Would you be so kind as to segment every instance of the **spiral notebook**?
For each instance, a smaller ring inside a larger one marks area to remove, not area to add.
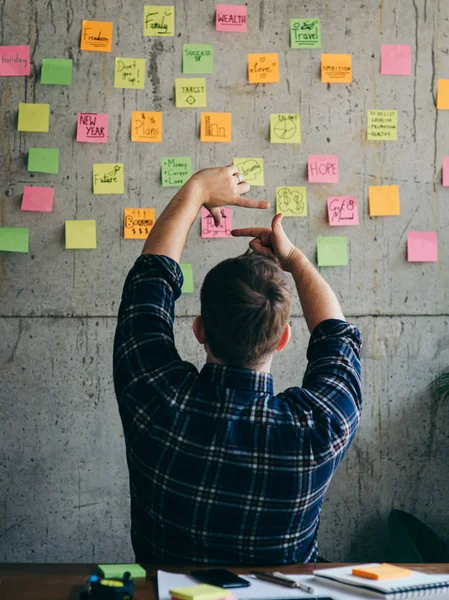
[[[391,600],[403,600],[436,596],[449,598],[449,575],[431,575],[412,570],[412,575],[398,579],[376,581],[352,575],[352,567],[343,567],[315,570],[314,574],[317,581],[325,582],[347,589],[358,589],[361,594]],[[379,563],[371,563],[362,566],[367,567],[379,566]]]

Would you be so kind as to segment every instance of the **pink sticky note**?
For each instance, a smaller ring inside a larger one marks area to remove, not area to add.
[[[0,76],[30,76],[30,54],[28,45],[24,45],[22,46],[0,46]]]
[[[443,157],[442,181],[442,185],[445,187],[449,187],[449,156],[445,156],[447,157]]]
[[[221,4],[216,4],[216,31],[239,32],[246,32],[247,16],[247,7],[243,5]]]
[[[308,181],[314,183],[338,183],[338,157],[334,155],[309,155],[308,160]]]
[[[328,197],[327,201],[329,224],[332,226],[352,226],[359,225],[358,209],[357,198],[353,196],[343,196],[339,197]]]
[[[204,238],[224,238],[231,237],[232,223],[232,212],[230,208],[219,208],[222,216],[221,224],[217,227],[215,226],[213,218],[207,209],[203,207],[201,210],[201,236]]]
[[[437,232],[408,232],[407,237],[407,253],[409,262],[438,262],[438,251]]]
[[[77,142],[106,143],[108,140],[108,114],[90,113],[78,113],[77,130]]]
[[[411,45],[391,45],[383,44],[381,48],[381,74],[388,75],[411,75]]]
[[[21,210],[28,211],[51,212],[53,207],[54,192],[54,188],[48,187],[24,186]]]

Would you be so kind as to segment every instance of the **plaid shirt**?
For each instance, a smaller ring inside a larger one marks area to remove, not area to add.
[[[116,393],[124,431],[130,476],[132,540],[137,562],[150,562],[238,564],[281,564],[314,561],[317,555],[317,538],[322,501],[332,476],[353,439],[360,416],[361,404],[360,360],[361,338],[356,326],[336,320],[323,321],[312,333],[307,353],[308,363],[302,387],[292,387],[274,396],[271,374],[207,363],[199,373],[195,366],[181,359],[175,347],[173,329],[175,300],[180,296],[183,279],[179,264],[166,256],[145,255],[138,258],[125,283],[114,345],[114,376]]]

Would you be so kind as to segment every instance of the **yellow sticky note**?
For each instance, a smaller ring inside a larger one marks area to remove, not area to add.
[[[126,58],[116,57],[115,61],[114,88],[140,89],[144,89],[145,83],[145,71],[146,59],[140,58]]]
[[[368,141],[396,141],[397,139],[398,123],[397,110],[368,110],[367,137]]]
[[[144,6],[144,36],[150,36],[165,37],[174,36],[174,22],[175,6]]]
[[[87,20],[82,20],[82,27],[80,49],[82,50],[102,52],[111,52],[112,48],[113,24],[112,22],[95,21]]]
[[[148,209],[136,208],[124,208],[124,239],[146,239],[151,230],[154,225],[155,219],[155,209],[153,208]]]
[[[95,249],[97,246],[96,231],[96,220],[67,220],[65,223],[65,245],[66,249]]]
[[[131,140],[135,142],[162,142],[162,112],[148,112],[132,111],[131,136]]]
[[[300,186],[285,186],[276,188],[276,213],[282,212],[286,216],[290,216],[297,217],[295,216],[307,217],[307,204],[306,187]]]
[[[265,186],[264,177],[264,158],[234,158],[233,163],[240,173],[244,176],[244,180],[252,186]]]
[[[400,207],[399,186],[395,185],[390,185],[388,186],[369,186],[369,210],[370,216],[391,216],[400,215]]]
[[[207,107],[206,96],[206,78],[177,78],[175,82],[176,100],[176,107]]]
[[[232,117],[231,113],[203,112],[201,116],[200,138],[202,142],[231,142],[231,129]]]
[[[278,53],[265,53],[263,54],[248,54],[248,79],[250,84],[279,82],[279,72]]]
[[[123,163],[102,163],[102,164],[93,164],[93,194],[124,194],[124,167]]]
[[[321,72],[322,82],[331,83],[352,83],[352,54],[322,54],[321,61]]]
[[[301,143],[300,116],[299,114],[270,114],[270,143],[286,143],[297,144]]]
[[[437,100],[437,109],[449,110],[449,79],[438,79]]]
[[[19,103],[18,118],[18,131],[39,132],[49,132],[50,105],[48,104]]]

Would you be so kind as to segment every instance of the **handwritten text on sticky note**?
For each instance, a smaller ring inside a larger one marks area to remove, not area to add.
[[[291,143],[296,144],[301,142],[300,118],[300,114],[270,114],[270,143]]]
[[[327,201],[329,224],[332,226],[352,226],[359,225],[357,198],[353,196],[342,196],[338,197],[332,196],[334,197],[328,197]]]
[[[54,193],[54,188],[50,187],[24,186],[22,201],[21,210],[28,211],[51,212],[53,207]]]
[[[155,219],[155,209],[153,208],[146,209],[138,208],[124,208],[124,239],[146,239],[154,225]]]
[[[322,82],[329,83],[352,83],[352,54],[322,54],[321,71]]]
[[[248,54],[248,75],[249,83],[253,84],[260,83],[268,83],[279,82],[279,72],[278,53],[267,53],[265,54]]]
[[[124,165],[121,163],[102,163],[100,164],[93,164],[93,194],[124,194]]]
[[[199,107],[207,107],[206,96],[206,82],[205,78],[177,78],[175,81],[176,103],[176,107],[190,107],[194,108]]]
[[[244,180],[252,186],[265,186],[264,177],[264,162],[263,158],[234,158],[233,163],[241,174],[244,176]]]
[[[213,74],[213,46],[210,44],[183,44],[183,58],[182,69],[184,74]]]
[[[276,188],[276,213],[282,212],[285,216],[300,217],[307,217],[307,204],[306,187],[300,186],[284,186]]]
[[[82,20],[82,28],[80,49],[82,50],[102,52],[111,52],[112,48],[113,24],[112,22],[95,21],[87,20]]]
[[[371,141],[397,141],[398,123],[397,111],[393,110],[368,110],[367,139]]]
[[[108,114],[94,113],[78,113],[77,130],[77,142],[106,143],[108,140]]]
[[[18,120],[18,131],[39,132],[49,132],[50,105],[48,104],[19,103]]]
[[[148,112],[132,111],[131,134],[131,140],[135,142],[162,142],[162,112]]]
[[[308,181],[314,183],[338,183],[339,178],[338,167],[338,157],[334,155],[309,155],[308,160]]]
[[[247,22],[247,7],[244,5],[218,4],[216,6],[216,31],[239,32],[246,32]]]
[[[0,46],[0,76],[30,76],[30,54],[28,45],[24,45],[22,46]]]
[[[388,186],[369,186],[369,212],[370,216],[393,216],[400,215],[400,207],[399,186],[395,185],[390,185]]]
[[[192,170],[191,157],[187,156],[182,157],[167,157],[161,158],[161,181],[163,187],[178,187],[183,185],[192,175]]]
[[[232,223],[232,210],[229,208],[220,208],[221,217],[221,221],[220,225],[216,226],[213,217],[207,209],[203,207],[201,210],[201,236],[204,238],[226,238],[231,237]]]
[[[65,249],[94,249],[97,247],[96,224],[96,220],[65,220]]]
[[[202,142],[230,142],[232,137],[231,124],[231,113],[215,113],[203,112],[201,115],[201,119],[200,138]]]
[[[395,45],[383,44],[381,48],[381,74],[386,75],[411,75],[411,45]]]
[[[174,36],[174,13],[175,9],[174,6],[144,6],[144,35],[147,36],[170,37]]]
[[[408,232],[407,237],[407,256],[409,262],[438,262],[438,247],[437,232]]]
[[[291,48],[321,48],[321,30],[320,19],[290,19],[290,42]]]
[[[116,57],[115,61],[114,88],[140,89],[144,89],[145,83],[145,71],[146,59],[130,58],[124,58]]]
[[[342,266],[348,266],[348,258],[347,237],[337,236],[317,236],[317,262],[319,267]]]

